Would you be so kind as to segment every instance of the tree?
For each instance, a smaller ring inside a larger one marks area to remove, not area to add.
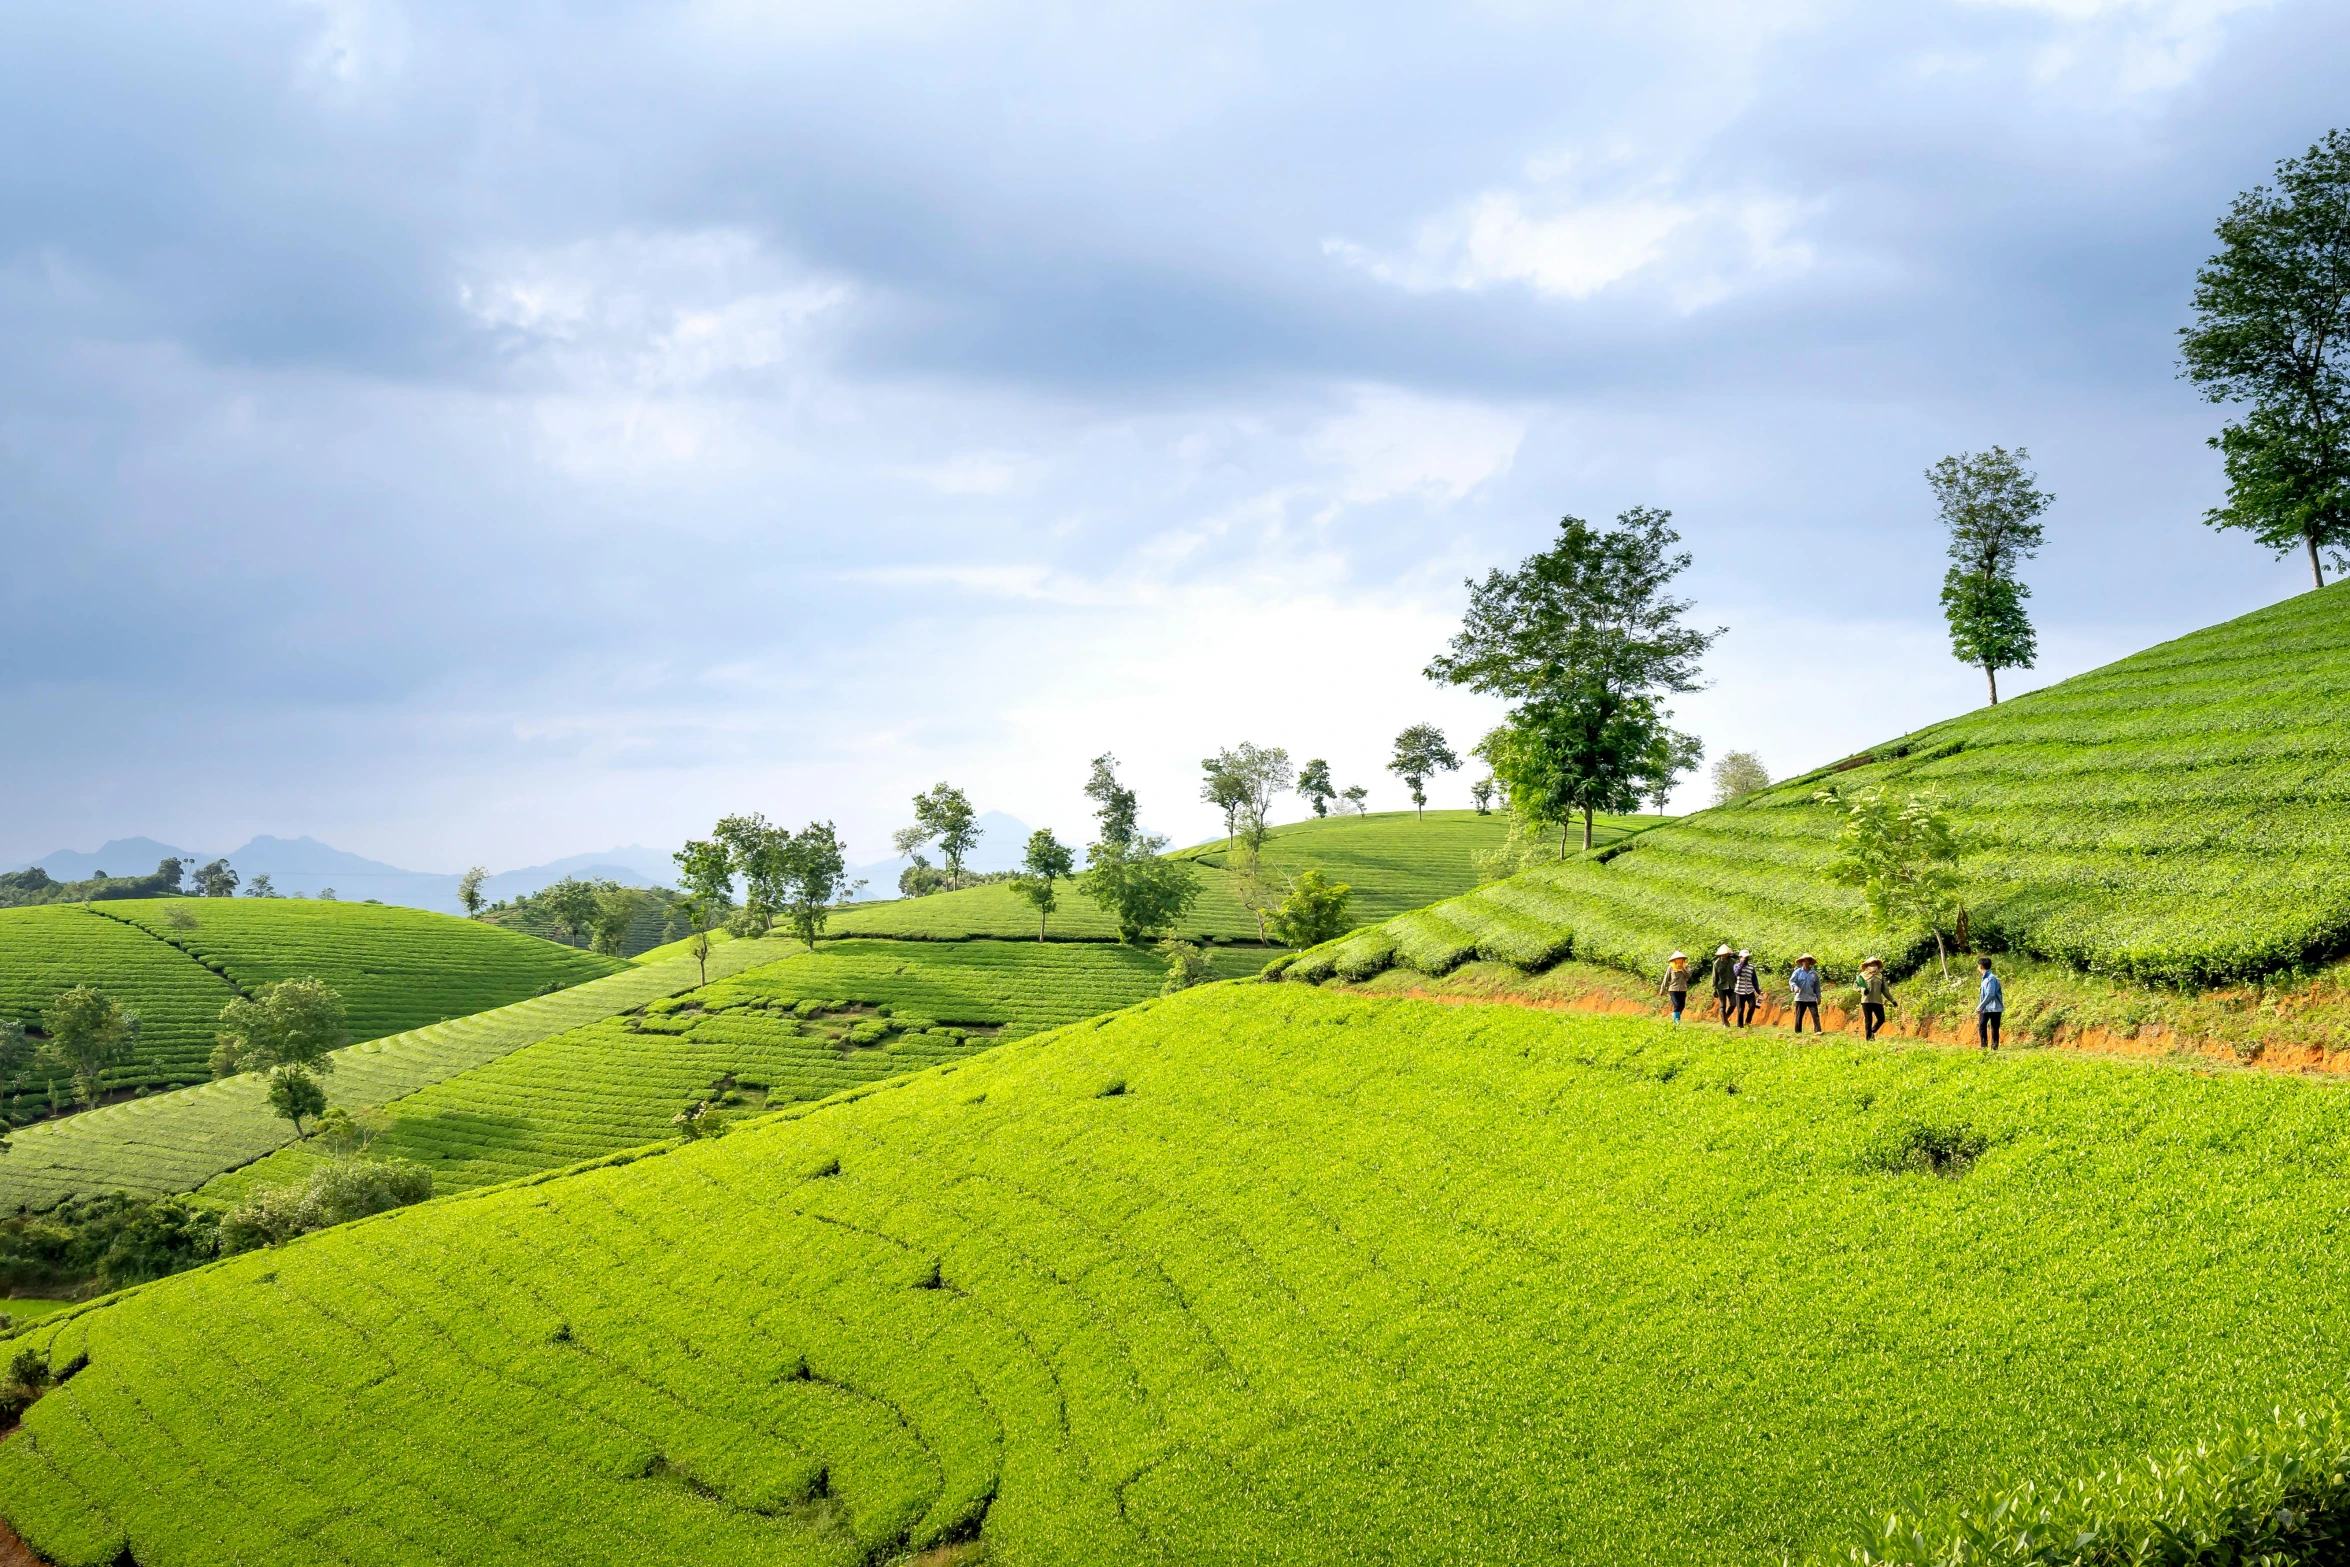
[[[1396,736],[1393,756],[1387,767],[1406,781],[1418,819],[1423,819],[1426,801],[1425,784],[1437,771],[1457,771],[1462,765],[1439,728],[1425,723],[1408,727]]]
[[[1508,727],[1518,738],[1504,749],[1540,787],[1544,811],[1570,807],[1582,812],[1586,850],[1591,846],[1594,813],[1635,807],[1659,757],[1670,753],[1663,695],[1700,689],[1700,658],[1723,631],[1704,631],[1681,623],[1691,604],[1668,593],[1669,584],[1690,562],[1664,510],[1636,506],[1620,515],[1612,532],[1570,516],[1562,519],[1556,544],[1507,573],[1493,569],[1482,583],[1470,582],[1470,603],[1461,631],[1426,670],[1430,678],[1503,697],[1515,704]],[[1519,779],[1494,766],[1520,811]]]
[[[976,824],[977,815],[963,790],[942,781],[927,793],[915,796],[913,803],[917,824],[937,844],[951,884],[959,888],[962,884],[964,859],[983,834]]]
[[[468,869],[460,878],[457,890],[458,899],[467,918],[477,918],[486,903],[483,887],[488,875],[485,867],[477,865]]]
[[[1232,845],[1238,822],[1248,800],[1248,785],[1235,767],[1234,754],[1228,750],[1202,761],[1205,778],[1201,793],[1201,800],[1217,807],[1222,813],[1227,830],[1229,849]]]
[[[1274,912],[1269,926],[1274,939],[1286,945],[1299,948],[1311,947],[1333,939],[1348,929],[1348,909],[1352,890],[1350,884],[1328,882],[1320,869],[1308,869],[1293,879],[1288,895]]]
[[[1162,988],[1162,995],[1170,995],[1207,981],[1213,976],[1210,966],[1200,947],[1194,943],[1177,939],[1170,939],[1159,943],[1159,951],[1168,958],[1167,976]]]
[[[2020,563],[2036,554],[2043,541],[2043,528],[2035,519],[2055,498],[2036,489],[2036,478],[2022,466],[2030,453],[2021,447],[2011,454],[1996,445],[1988,451],[1944,458],[1926,473],[1949,537],[1950,565],[1940,594],[1957,658],[1986,672],[1992,705],[1998,704],[1996,673],[2001,668],[2031,668],[2036,657],[2036,638],[2022,604],[2031,591],[2015,576]]]
[[[209,1065],[216,1079],[249,1071],[269,1071],[288,1066],[324,1073],[334,1071],[330,1053],[348,1042],[343,1000],[335,989],[313,976],[259,985],[252,997],[233,997],[223,1008]]]
[[[1014,878],[1013,884],[1018,893],[1037,909],[1040,919],[1039,942],[1045,942],[1047,919],[1057,906],[1057,882],[1070,877],[1075,869],[1074,849],[1059,842],[1050,828],[1039,828],[1032,833],[1027,841],[1021,874]]]
[[[723,817],[713,829],[712,838],[725,849],[734,875],[741,879],[744,889],[744,927],[754,935],[764,934],[785,902],[790,834],[766,820],[761,813]]]
[[[635,889],[606,882],[597,885],[594,894],[594,911],[590,918],[593,950],[606,956],[621,957],[628,930],[642,907],[644,895]]]
[[[1103,840],[1088,847],[1088,866],[1079,888],[1117,924],[1122,942],[1136,946],[1174,925],[1188,913],[1200,895],[1200,883],[1187,865],[1158,857],[1168,844],[1164,836],[1135,833],[1122,842]]]
[[[324,1089],[308,1071],[300,1067],[286,1066],[272,1071],[267,1078],[266,1101],[274,1113],[292,1122],[298,1141],[305,1136],[302,1124],[305,1118],[317,1118],[327,1109]]]
[[[183,889],[183,877],[188,867],[180,857],[165,857],[159,861],[158,868],[151,880],[158,895],[173,896],[180,895]]]
[[[1481,815],[1488,815],[1496,792],[1496,780],[1489,775],[1480,779],[1471,786],[1471,795],[1476,814]]]
[[[599,913],[599,891],[607,884],[585,881],[567,875],[540,892],[536,900],[568,944],[577,944],[593,930]]]
[[[275,898],[281,896],[274,889],[271,876],[267,873],[261,873],[252,877],[245,890],[245,895],[254,898]]]
[[[44,1011],[43,1022],[48,1038],[41,1054],[49,1063],[71,1074],[79,1100],[87,1107],[94,1106],[103,1085],[103,1073],[109,1068],[132,1062],[139,1030],[138,1019],[102,990],[81,984],[59,994]]]
[[[1327,817],[1331,803],[1336,798],[1337,792],[1332,782],[1329,764],[1326,759],[1316,758],[1306,762],[1298,775],[1296,792],[1309,802],[1317,818]]]
[[[30,1038],[24,1026],[13,1019],[0,1017],[0,1089],[16,1084],[31,1070],[39,1056],[39,1049]]]
[[[1291,790],[1296,775],[1288,752],[1282,747],[1261,747],[1245,742],[1228,754],[1230,771],[1240,785],[1241,797],[1238,821],[1250,854],[1258,852],[1270,832],[1269,817],[1274,798]]]
[[[1822,871],[1829,882],[1861,889],[1873,924],[1895,930],[1923,928],[1933,933],[1945,980],[1950,976],[1944,930],[1956,931],[1964,918],[1956,866],[1961,844],[1947,805],[1935,790],[1909,794],[1877,786],[1843,799],[1833,787],[1820,792],[1814,799],[1840,808],[1844,814],[1832,857]]]
[[[1751,751],[1733,750],[1724,754],[1715,764],[1711,776],[1713,794],[1711,803],[1718,807],[1746,794],[1765,787],[1771,782],[1766,768],[1757,754]]]
[[[1367,787],[1358,784],[1347,787],[1340,795],[1359,817],[1367,813],[1367,800],[1368,792]]]
[[[784,836],[781,854],[783,871],[780,906],[795,934],[813,951],[845,878],[845,854],[832,822],[813,822],[800,832]]]
[[[1134,792],[1121,786],[1116,776],[1116,759],[1113,754],[1105,753],[1093,759],[1088,781],[1083,792],[1096,802],[1096,813],[1100,823],[1099,839],[1102,843],[1122,846],[1133,838],[1137,830],[1137,799]]]
[[[216,859],[195,870],[193,877],[198,895],[208,897],[233,897],[239,881],[238,874],[225,859]]]
[[[716,841],[691,840],[673,854],[680,887],[699,902],[707,918],[731,904],[734,874],[733,862],[726,846]]]
[[[1662,727],[1655,736],[1650,751],[1643,759],[1637,783],[1642,797],[1658,815],[1665,814],[1673,791],[1682,775],[1695,770],[1703,762],[1704,748],[1699,738]]]
[[[2221,451],[2229,485],[2228,503],[2205,514],[2212,527],[2243,529],[2280,555],[2299,545],[2306,550],[2315,585],[2324,586],[2320,550],[2332,552],[2339,570],[2350,545],[2350,135],[2336,129],[2299,158],[2279,162],[2276,187],[2259,186],[2238,196],[2216,229],[2222,248],[2197,274],[2193,324],[2180,330],[2182,371],[2214,404],[2247,404],[2247,412],[2207,443]]]

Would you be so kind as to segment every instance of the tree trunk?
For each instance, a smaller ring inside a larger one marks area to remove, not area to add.
[[[1047,916],[1046,912],[1040,909],[1040,927],[1039,942],[1043,945],[1046,941],[1046,928]]]
[[[1994,667],[1987,664],[1985,668],[1989,689],[1990,705],[1997,705],[1999,701],[1996,683],[1996,671]]]
[[[1566,821],[1562,820],[1561,827],[1561,845],[1559,853],[1559,860],[1563,864],[1567,851],[1567,841],[1568,825]]]
[[[2305,535],[2305,542],[2316,588],[2322,589],[2325,585],[2321,567],[2316,534],[2314,530],[2306,530]]]
[[[1942,976],[1947,983],[1950,977],[1946,951],[1944,947],[1942,934],[1937,927],[1935,931],[1938,955],[1941,963]]]
[[[1587,854],[1593,848],[1594,826],[1594,814],[1590,805],[1583,808],[1583,849]]]

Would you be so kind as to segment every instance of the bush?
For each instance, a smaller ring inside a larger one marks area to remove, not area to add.
[[[1964,1174],[1989,1147],[1991,1139],[1962,1123],[1938,1127],[1921,1122],[1906,1124],[1874,1142],[1863,1158],[1865,1167],[1888,1173],[1924,1173],[1954,1177]]]
[[[218,1252],[218,1215],[175,1197],[151,1200],[118,1193],[67,1202],[43,1214],[21,1214],[0,1220],[0,1284],[10,1289],[101,1292],[164,1277],[212,1259]]]
[[[331,1162],[315,1170],[304,1184],[264,1188],[219,1221],[220,1252],[225,1255],[281,1244],[306,1233],[422,1201],[432,1196],[433,1182],[430,1171],[408,1161],[361,1158]]]

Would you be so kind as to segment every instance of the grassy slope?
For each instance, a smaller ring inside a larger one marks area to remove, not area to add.
[[[150,1194],[185,1191],[291,1141],[291,1128],[267,1109],[260,1079],[247,1075],[118,1104],[17,1130],[0,1165],[0,1210],[48,1207],[73,1194],[125,1190]],[[545,996],[337,1051],[337,1069],[325,1082],[331,1103],[348,1106],[383,1104],[543,1038],[696,985],[699,972],[690,958],[634,968]],[[743,942],[712,952],[711,973],[719,976],[750,966],[773,950]]]
[[[393,1105],[375,1151],[426,1164],[442,1194],[514,1178],[672,1136],[672,1117],[728,1082],[747,1097],[746,1113],[835,1094],[1154,996],[1164,983],[1165,962],[1152,952],[1111,945],[969,942],[944,945],[851,940],[765,965],[648,1010],[647,1018],[612,1018],[555,1036],[429,1087]],[[959,1025],[983,1030],[959,1041],[919,1028],[856,1048],[840,1037],[848,1017],[796,1019],[786,1009],[803,999],[891,1009],[899,1024]],[[257,1186],[298,1180],[320,1157],[312,1148],[292,1147],[210,1182],[204,1196],[239,1201]],[[1254,971],[1260,953],[1216,952],[1220,977]]]
[[[2086,1058],[1692,1040],[1647,1021],[1353,998],[1297,987],[1224,986],[1168,1000],[748,1127],[714,1144],[394,1213],[156,1284],[32,1332],[57,1361],[89,1359],[0,1449],[0,1513],[60,1563],[373,1562],[565,1563],[845,1562],[982,1527],[991,1562],[1759,1562],[1807,1549],[1880,1500],[2183,1441],[2217,1419],[2328,1391],[2350,1342],[2341,1176],[2350,1163],[2350,1097],[2294,1078],[2190,1072]],[[1867,1151],[1918,1122],[1970,1122],[1997,1141],[1963,1179],[1878,1172]]]
[[[1695,953],[1729,940],[1778,970],[1807,948],[1842,975],[1885,940],[1868,929],[1858,894],[1819,879],[1836,825],[1832,809],[1812,799],[1829,782],[1846,791],[1881,783],[1943,790],[1971,839],[1962,863],[1976,934],[1984,943],[2143,982],[2205,984],[2252,978],[2339,955],[2350,939],[2350,637],[2350,586],[2335,586],[2160,646],[2106,668],[1880,746],[1862,763],[1801,778],[1646,834],[1612,859],[1545,867],[1396,922],[1383,939],[1364,938],[1341,968],[1367,974],[1390,960],[1434,973],[1473,956],[1537,967],[1564,955],[1649,971],[1676,945]],[[1887,953],[1899,967],[1931,951],[1931,940],[1904,942]]]
[[[1314,867],[1356,888],[1351,911],[1357,920],[1377,920],[1471,889],[1478,882],[1472,855],[1501,845],[1509,827],[1505,817],[1464,811],[1436,811],[1419,820],[1407,812],[1303,821],[1276,828],[1266,848],[1266,865],[1279,876]],[[833,917],[832,928],[839,933],[947,938],[978,935],[1014,938],[1038,934],[1036,910],[1006,883],[996,883],[918,899],[858,905]],[[1182,928],[1184,934],[1256,940],[1256,919],[1236,901],[1222,872],[1227,857],[1222,839],[1176,853],[1198,867],[1203,895]],[[1115,940],[1117,927],[1070,882],[1063,889],[1048,931],[1056,939]],[[1608,819],[1596,836],[1605,844],[1646,818]]]
[[[49,905],[0,911],[0,1014],[38,1027],[43,1009],[61,992],[83,982],[101,986],[138,1016],[142,1025],[137,1062],[111,1075],[113,1085],[153,1085],[202,1080],[221,1009],[235,993],[229,982],[177,950],[136,929],[79,905]]]

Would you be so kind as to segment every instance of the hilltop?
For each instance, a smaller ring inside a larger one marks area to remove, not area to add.
[[[1819,794],[1881,786],[1942,792],[1966,836],[1961,864],[1975,944],[2145,985],[2200,987],[2294,973],[2350,951],[2350,837],[2341,826],[2350,776],[2350,586],[2340,584],[2207,629],[2017,699],[1916,731],[1735,801],[1401,917],[1298,960],[1299,978],[1364,978],[1394,964],[1434,975],[1476,958],[1538,970],[1568,957],[1649,974],[1676,946],[1700,954],[1727,940],[1776,970],[1810,950],[1834,976],[1849,975],[1872,950],[1901,970],[1932,952],[1930,936],[1888,937],[1868,927],[1859,894],[1821,879],[1838,819]]]
[[[2098,1061],[1698,1038],[1646,1021],[1360,998],[1259,984],[1207,987],[766,1118],[725,1137],[402,1210],[159,1282],[35,1326],[21,1340],[72,1372],[0,1447],[0,1512],[56,1563],[527,1562],[618,1563],[851,1563],[974,1536],[1000,1562],[1768,1561],[1830,1548],[1871,1508],[2191,1440],[2218,1419],[2317,1397],[2350,1338],[2335,1304],[2350,1287],[2333,1182],[2309,1177],[2350,1160],[2350,1097],[2302,1080]]]

